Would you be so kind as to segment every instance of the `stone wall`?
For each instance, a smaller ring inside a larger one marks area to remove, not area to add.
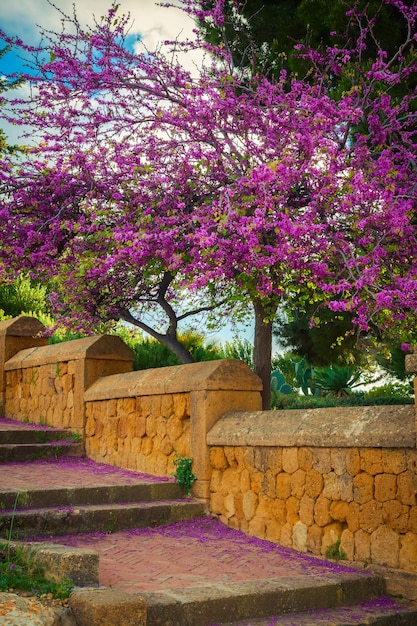
[[[226,410],[260,410],[262,383],[245,364],[236,360],[222,360],[136,372],[132,371],[133,353],[118,337],[102,335],[47,346],[47,339],[34,337],[45,328],[36,320],[27,316],[0,323],[0,414],[12,419],[67,428],[84,435],[87,455],[94,460],[162,476],[173,476],[175,454],[193,458],[193,471],[197,477],[193,492],[196,497],[208,498],[211,469],[206,438],[208,431]]]
[[[60,428],[82,428],[82,424],[76,424],[74,412],[74,362],[58,362],[58,363],[13,370],[6,374],[6,394],[7,414],[10,418],[33,423],[53,425]]]
[[[176,454],[183,457],[190,457],[190,400],[188,393],[160,395],[104,400],[87,403],[86,442],[86,450],[89,457],[104,463],[162,476],[171,476],[175,470],[174,460]]]
[[[37,319],[23,318],[0,323],[0,345],[3,344],[5,355],[10,357],[0,364],[0,374],[3,403],[3,414],[12,419],[62,428],[67,428],[84,435],[86,417],[85,412],[85,391],[97,378],[118,372],[125,373],[132,370],[133,353],[120,338],[113,336],[98,336],[50,345],[44,345],[45,339],[32,339],[34,346],[22,348],[21,338],[18,334],[22,328],[39,332]]]
[[[132,372],[127,374],[110,376],[98,380],[85,392],[86,410],[86,452],[91,459],[162,476],[172,476],[175,469],[174,461],[176,455],[193,458],[193,471],[198,478],[193,488],[194,496],[208,499],[211,474],[207,433],[226,410],[257,410],[261,408],[260,381],[243,362],[235,360],[218,360],[186,365]]]
[[[350,560],[381,564],[417,573],[417,464],[415,408],[411,406],[369,407],[261,412],[261,382],[244,363],[234,360],[214,361],[181,366],[132,372],[132,351],[118,337],[98,336],[49,346],[44,338],[36,336],[44,327],[33,318],[21,317],[0,324],[0,415],[17,420],[69,428],[84,435],[87,454],[92,459],[121,467],[164,476],[173,475],[175,454],[191,457],[197,479],[192,494],[210,502],[211,511],[230,526],[299,550],[322,555],[337,542]],[[409,355],[409,366],[417,374],[417,355]]]
[[[208,435],[212,473],[210,488],[210,508],[225,524],[261,538],[265,538],[300,551],[322,555],[338,542],[349,560],[385,565],[417,573],[417,456],[415,432],[415,413],[413,405],[389,407],[368,407],[228,414],[218,421]]]

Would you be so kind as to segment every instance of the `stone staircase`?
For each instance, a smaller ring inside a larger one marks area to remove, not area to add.
[[[84,453],[84,447],[83,443],[72,439],[70,434],[67,430],[61,429],[40,428],[36,429],[23,424],[16,424],[8,430],[6,429],[0,429],[0,463],[7,463],[11,462],[58,458],[60,455],[75,456],[82,456]]]
[[[72,534],[95,532],[113,532],[124,529],[146,527],[167,524],[204,515],[207,511],[202,503],[185,498],[180,487],[174,482],[139,481],[133,484],[113,484],[109,484],[69,487],[40,485],[22,489],[0,488],[0,529],[13,526],[13,536],[16,540]],[[67,431],[47,428],[37,429],[23,425],[15,425],[8,430],[0,427],[0,463],[23,463],[33,461],[47,461],[59,465],[61,458],[83,457],[84,453],[83,443],[74,443]]]
[[[417,626],[417,607],[398,604],[386,596],[383,577],[371,573],[339,568],[324,577],[313,563],[307,576],[260,577],[255,580],[211,582],[203,585],[161,589],[134,593],[122,593],[110,588],[76,589],[69,600],[71,610],[66,623],[76,626],[113,626],[116,622],[123,626],[343,626]],[[84,483],[81,473],[78,486],[59,484],[59,475],[66,466],[60,455],[82,458],[83,444],[72,440],[65,431],[14,424],[0,419],[0,537],[13,524],[13,539],[43,539],[38,545],[44,548],[43,552],[57,549],[58,560],[64,551],[66,560],[71,548],[49,545],[48,538],[94,532],[117,534],[119,530],[161,526],[184,520],[195,520],[208,514],[204,504],[185,497],[175,482],[139,479],[114,480],[110,474],[106,483],[97,473],[97,484]],[[78,573],[75,583],[80,586],[94,586],[94,576],[83,576]],[[50,485],[47,479],[47,472],[56,474],[56,484]],[[20,486],[13,486],[12,476],[20,473]],[[36,473],[31,471],[38,462],[44,463]],[[230,543],[229,560],[233,558],[233,547]],[[204,552],[204,540],[197,549]],[[151,564],[154,556],[150,552],[148,559]],[[78,472],[75,462],[72,472]],[[132,560],[125,567],[133,567]]]

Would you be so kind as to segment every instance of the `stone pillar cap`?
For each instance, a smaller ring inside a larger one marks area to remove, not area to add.
[[[7,336],[34,337],[45,330],[45,326],[36,318],[29,316],[22,315],[18,317],[0,322],[0,336]]]

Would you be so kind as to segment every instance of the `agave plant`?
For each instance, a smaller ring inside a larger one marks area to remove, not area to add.
[[[356,366],[336,365],[332,365],[326,367],[314,368],[312,372],[312,379],[315,389],[319,390],[321,395],[327,396],[344,397],[350,395],[352,388],[356,386],[362,372]]]

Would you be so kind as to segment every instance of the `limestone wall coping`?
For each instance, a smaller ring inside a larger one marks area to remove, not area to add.
[[[118,336],[104,335],[100,335],[44,346],[29,348],[22,350],[8,360],[5,364],[5,370],[11,370],[32,367],[54,363],[85,359],[99,359],[123,361],[133,361],[133,352]]]
[[[94,401],[115,398],[144,396],[207,390],[227,390],[262,391],[262,384],[258,376],[254,374],[246,364],[238,360],[231,359],[229,360],[217,360],[153,369],[144,370],[112,375],[99,379],[86,391],[85,401]]]
[[[391,406],[368,406],[286,410],[254,412],[228,412],[212,427],[207,436],[207,444],[214,446],[269,446],[292,447],[302,446],[319,447],[345,447],[416,448],[415,415],[415,405],[393,405]]]
[[[28,316],[23,315],[9,320],[0,321],[0,336],[34,337],[45,330],[45,327],[38,319]]]

